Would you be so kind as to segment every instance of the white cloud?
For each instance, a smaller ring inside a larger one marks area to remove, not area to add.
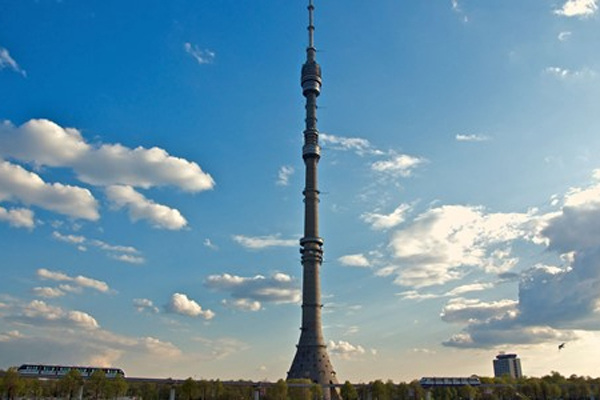
[[[262,309],[262,305],[259,301],[247,299],[235,299],[229,301],[225,299],[221,302],[227,307],[244,311],[258,311]]]
[[[211,176],[203,172],[197,164],[183,159],[171,156],[164,150],[156,147],[148,149],[141,147],[130,149],[119,144],[114,145],[103,145],[88,154],[77,162],[74,167],[82,181],[90,184],[103,186],[116,185],[126,185],[134,187],[147,188],[172,185],[190,192],[197,192],[211,189],[215,186]]]
[[[397,155],[388,160],[375,162],[370,166],[374,171],[407,177],[411,176],[414,169],[425,162],[424,159],[404,154]]]
[[[272,247],[289,247],[298,246],[299,244],[298,239],[280,239],[279,235],[270,235],[266,236],[252,237],[241,235],[233,235],[233,240],[244,247],[250,249],[255,249],[253,250],[262,249]]]
[[[537,243],[547,246],[547,250],[559,254],[562,265],[536,265],[522,272],[519,285],[518,302],[509,300],[487,303],[476,300],[454,299],[443,309],[442,318],[447,321],[466,323],[466,327],[443,344],[458,347],[487,347],[510,344],[532,344],[553,341],[575,340],[579,334],[575,330],[600,330],[600,302],[600,230],[595,222],[600,219],[600,183],[596,172],[595,181],[587,187],[571,189],[559,202],[563,204],[560,211],[537,217]]]
[[[155,306],[151,300],[147,299],[134,299],[133,302],[134,307],[138,312],[142,312],[147,311],[154,313],[158,313],[159,311],[158,307]]]
[[[573,32],[567,31],[562,31],[564,32],[560,32],[557,37],[559,41],[564,42],[568,40],[571,37],[572,33]]]
[[[582,17],[588,17],[596,13],[598,9],[597,0],[567,0],[560,9],[556,9],[554,12],[555,14],[564,16],[569,17],[573,17],[577,16]]]
[[[87,246],[92,246],[108,253],[108,256],[114,259],[124,262],[136,264],[140,264],[145,261],[143,257],[139,255],[139,251],[133,247],[129,246],[116,245],[112,245],[102,241],[94,239],[87,239],[86,237],[78,235],[66,235],[59,233],[61,232],[54,231],[52,237],[57,240],[77,246],[79,250],[83,251],[87,250]]]
[[[212,319],[216,314],[210,310],[203,310],[201,306],[197,302],[193,300],[188,298],[187,295],[179,293],[174,293],[169,303],[165,308],[169,312],[192,317],[196,317],[200,316],[207,320]]]
[[[106,192],[108,199],[116,209],[127,208],[130,217],[134,222],[141,219],[149,221],[153,227],[172,230],[179,230],[187,226],[187,221],[178,210],[159,204],[149,200],[130,186],[108,186]]]
[[[56,271],[52,271],[42,268],[37,270],[37,276],[41,279],[45,280],[49,280],[61,282],[68,282],[75,285],[85,288],[90,288],[98,291],[103,293],[107,293],[111,290],[105,282],[86,277],[80,275],[75,277],[71,277],[64,273]]]
[[[218,250],[218,246],[213,243],[212,242],[209,238],[205,238],[203,243],[205,247],[207,247],[213,250]]]
[[[290,166],[281,166],[278,173],[278,178],[276,182],[277,185],[284,186],[288,186],[289,184],[289,179],[294,172],[294,168]]]
[[[555,77],[562,80],[578,80],[595,78],[596,74],[597,75],[595,71],[586,67],[578,70],[572,70],[554,66],[545,68],[543,72],[547,75]]]
[[[368,259],[362,254],[354,254],[350,255],[345,255],[337,259],[341,264],[345,266],[356,267],[369,267],[370,263]]]
[[[454,12],[462,17],[463,22],[467,23],[468,22],[468,18],[464,13],[461,6],[460,5],[458,0],[451,0],[452,8],[452,9]]]
[[[373,155],[381,155],[383,152],[374,148],[368,140],[363,138],[353,138],[343,137],[322,133],[319,136],[321,143],[330,147],[331,149],[341,151],[353,151],[360,156],[368,154]]]
[[[362,346],[358,345],[354,345],[346,341],[341,340],[337,342],[333,341],[329,341],[328,346],[329,351],[332,356],[336,356],[342,359],[348,360],[356,357],[364,355],[366,351]]]
[[[17,330],[13,330],[1,333],[0,334],[0,342],[9,342],[17,340],[24,338],[23,334]]]
[[[472,292],[483,291],[492,288],[494,285],[491,283],[474,283],[470,284],[467,284],[459,286],[447,292],[446,296],[456,296],[461,295]]]
[[[60,297],[65,295],[65,292],[59,288],[45,287],[35,287],[33,290],[34,295],[39,296],[37,297],[53,298]]]
[[[387,274],[397,273],[395,283],[406,286],[422,287],[445,283],[461,278],[464,274],[463,267],[468,266],[496,272],[503,272],[499,266],[511,267],[514,263],[502,261],[508,257],[508,252],[497,252],[498,247],[520,238],[525,238],[529,232],[527,226],[533,216],[529,214],[519,213],[504,213],[488,214],[481,207],[455,206],[443,206],[431,209],[421,214],[407,227],[394,233],[389,246],[400,265],[387,268]]]
[[[55,183],[51,184],[44,182],[40,176],[26,170],[20,166],[4,161],[0,163],[0,201],[17,201],[25,204],[39,207],[72,217],[93,220],[99,220],[98,203],[89,190],[83,188]]]
[[[6,48],[0,47],[0,70],[7,68],[12,70],[20,74],[26,78],[26,73],[19,65],[11,56],[9,52]]]
[[[488,136],[472,134],[468,135],[462,134],[457,134],[455,138],[457,141],[466,142],[479,142],[491,140]]]
[[[66,311],[59,307],[51,306],[40,300],[33,300],[22,308],[20,315],[8,317],[9,321],[13,321],[22,324],[36,326],[44,326],[81,328],[87,330],[94,330],[99,328],[99,325],[95,319],[87,313],[80,311]]]
[[[17,128],[8,121],[0,123],[0,157],[31,164],[37,167],[71,168],[80,181],[95,186],[127,186],[147,189],[160,186],[174,186],[190,193],[213,189],[215,181],[195,163],[169,155],[165,150],[157,147],[147,148],[139,147],[132,149],[119,144],[88,144],[79,130],[72,128],[64,128],[53,122],[45,119],[32,119]],[[0,166],[0,201],[16,201],[37,206],[73,217],[94,220],[99,219],[98,204],[89,190],[59,183],[46,184],[39,175],[28,172],[22,167],[4,161]],[[166,209],[148,200],[137,199],[133,204],[137,206],[134,214],[154,219],[156,224],[172,228],[183,225],[183,220],[176,210]]]
[[[187,41],[184,45],[184,50],[191,56],[200,64],[210,64],[214,62],[216,56],[215,52],[208,49],[200,49],[197,45],[193,45]]]
[[[494,318],[501,317],[509,313],[515,314],[518,302],[513,300],[504,300],[489,302],[485,302],[478,300],[472,300],[461,298],[457,298],[449,301],[443,309],[440,315],[442,319],[447,322],[469,322],[474,320],[481,321],[486,321]]]
[[[374,212],[369,213],[365,213],[361,215],[361,219],[365,222],[371,225],[371,228],[375,230],[386,230],[394,227],[404,222],[406,212],[410,210],[410,206],[406,204],[400,204],[392,213],[388,214],[382,214]]]
[[[228,292],[233,299],[240,300],[245,300],[248,304],[252,304],[252,308],[256,308],[258,305],[252,302],[269,302],[278,304],[287,303],[298,303],[301,298],[301,294],[297,282],[288,275],[280,273],[275,273],[269,277],[265,277],[261,275],[257,275],[253,277],[243,277],[227,274],[209,276],[204,283],[206,287],[224,292]]]
[[[0,206],[0,221],[6,221],[11,226],[16,227],[27,228],[31,229],[35,226],[34,215],[33,211],[24,208],[10,209],[6,209]]]

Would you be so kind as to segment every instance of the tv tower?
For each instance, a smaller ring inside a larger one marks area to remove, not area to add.
[[[302,320],[301,333],[295,356],[288,374],[287,379],[309,379],[313,382],[321,385],[338,384],[337,378],[329,357],[322,332],[321,319],[321,296],[319,271],[323,260],[323,240],[319,235],[319,220],[318,216],[319,192],[317,185],[317,168],[320,157],[320,147],[318,141],[317,116],[316,118],[317,107],[316,100],[319,95],[322,82],[320,65],[316,62],[316,49],[314,45],[313,2],[309,0],[308,10],[309,14],[307,58],[302,68],[301,77],[301,83],[303,95],[306,99],[306,115],[302,156],[306,167],[304,197],[305,210],[304,223],[304,237],[300,239],[301,262],[303,267],[302,312]],[[336,391],[329,393],[323,393],[328,397],[336,397]]]

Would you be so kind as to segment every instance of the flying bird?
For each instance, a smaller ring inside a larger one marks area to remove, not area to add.
[[[565,343],[564,342],[562,343],[558,346],[558,350],[560,350],[564,348],[565,347]]]

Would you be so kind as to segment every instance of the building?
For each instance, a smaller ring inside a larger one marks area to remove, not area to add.
[[[518,358],[516,354],[510,354],[500,353],[493,362],[494,372],[494,377],[501,377],[507,375],[515,379],[521,378],[523,376],[522,371],[520,359]]]
[[[313,3],[309,0],[309,16],[307,57],[301,71],[301,85],[303,95],[306,99],[306,115],[302,156],[305,164],[304,213],[304,235],[300,240],[301,263],[303,268],[302,293],[302,319],[301,332],[295,356],[286,379],[306,379],[321,385],[338,385],[338,379],[331,363],[322,332],[321,315],[322,309],[320,283],[320,270],[323,260],[323,240],[319,235],[319,191],[317,185],[317,169],[320,158],[319,133],[317,126],[317,98],[320,93],[322,83],[320,66],[316,61],[316,49],[314,45]],[[324,398],[338,398],[337,391],[324,391]]]

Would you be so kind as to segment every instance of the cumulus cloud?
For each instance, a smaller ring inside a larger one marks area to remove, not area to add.
[[[107,196],[113,207],[118,209],[123,208],[127,209],[130,217],[134,222],[141,219],[149,221],[153,227],[172,230],[179,230],[187,226],[187,221],[178,210],[159,204],[149,200],[130,186],[124,186],[116,185],[107,187],[106,192]]]
[[[600,271],[597,267],[600,263],[600,230],[595,222],[600,218],[600,182],[595,171],[595,181],[587,187],[570,189],[560,201],[560,210],[539,217],[537,227],[538,243],[546,245],[548,250],[560,256],[561,265],[538,264],[522,272],[519,284],[518,301],[505,300],[487,303],[472,300],[454,299],[443,309],[442,318],[447,321],[467,323],[465,329],[446,341],[444,345],[458,347],[489,347],[504,344],[524,344],[573,340],[578,337],[577,330],[600,330]]]
[[[488,302],[472,299],[458,298],[449,301],[443,309],[440,315],[442,319],[447,322],[467,322],[475,320],[484,321],[503,316],[509,313],[516,313],[516,309],[518,302],[514,300],[504,300]]]
[[[6,121],[0,124],[0,158],[31,164],[37,167],[70,168],[81,182],[95,186],[141,188],[145,189],[164,186],[174,186],[188,192],[196,192],[213,189],[215,183],[211,176],[203,171],[196,163],[170,155],[163,149],[157,147],[147,148],[139,147],[131,149],[120,144],[89,144],[78,129],[66,128],[46,119],[33,119],[17,127]],[[17,201],[73,217],[94,220],[99,218],[97,202],[88,189],[58,183],[48,184],[38,175],[27,171],[21,166],[4,161],[0,165],[0,201]],[[135,199],[129,198],[126,204],[134,217],[151,219],[155,225],[169,229],[178,229],[185,223],[178,211],[154,203],[138,194]],[[122,193],[115,201],[124,201]],[[113,187],[109,192],[117,196]]]
[[[73,285],[79,286],[85,288],[90,288],[98,291],[104,293],[108,293],[110,290],[109,286],[105,282],[98,280],[79,275],[80,276],[73,277],[69,276],[62,272],[57,271],[53,271],[43,268],[37,270],[37,276],[41,279],[46,280],[50,280],[60,282],[68,282]]]
[[[258,275],[251,277],[242,277],[228,274],[216,275],[211,275],[205,280],[204,285],[211,289],[229,293],[232,298],[236,300],[245,300],[237,305],[245,305],[251,307],[239,307],[237,308],[253,311],[265,302],[278,304],[287,303],[298,303],[301,298],[301,293],[297,282],[288,275],[281,273],[275,273],[268,277]],[[237,303],[230,303],[226,303],[235,305]]]
[[[406,212],[410,210],[410,206],[406,204],[400,204],[392,213],[388,214],[383,214],[375,212],[361,214],[361,219],[365,222],[371,225],[371,228],[375,230],[386,230],[394,227],[404,222]]]
[[[235,235],[231,238],[237,243],[246,248],[255,250],[267,248],[272,247],[289,247],[298,246],[299,244],[298,239],[281,239],[279,235],[273,235],[253,237],[241,235]]]
[[[34,294],[35,295],[39,297],[52,298],[54,298],[64,296],[66,293],[62,290],[60,288],[46,287],[36,287],[32,290]]]
[[[348,360],[356,357],[364,355],[366,351],[362,346],[358,345],[354,345],[346,341],[341,340],[337,342],[333,341],[329,341],[328,346],[329,351],[332,356],[336,356],[342,359]]]
[[[26,78],[26,71],[22,69],[19,65],[11,56],[9,52],[6,48],[0,47],[0,70],[7,68],[12,70],[20,74]]]
[[[148,311],[153,313],[157,313],[159,312],[159,308],[155,306],[151,300],[147,299],[134,299],[133,302],[134,308],[139,312],[143,312]]]
[[[29,205],[36,206],[68,216],[76,218],[80,218],[94,221],[99,219],[98,203],[89,190],[83,188],[57,183],[47,183],[38,175],[28,171],[17,165],[4,161],[0,165],[0,201],[14,201]]]
[[[567,0],[562,7],[554,11],[555,14],[567,17],[588,17],[596,13],[598,9],[597,0]]]
[[[353,254],[349,255],[345,255],[337,259],[341,264],[345,266],[356,267],[369,267],[370,263],[368,259],[362,254]]]
[[[7,317],[9,321],[26,325],[37,326],[70,327],[88,330],[94,330],[99,328],[97,321],[90,315],[81,311],[68,311],[61,308],[49,305],[43,301],[39,300],[34,300],[23,307],[20,314]]]
[[[414,169],[424,163],[425,159],[404,154],[396,155],[390,159],[381,161],[374,162],[371,166],[372,170],[382,173],[387,173],[395,176],[408,177],[412,175]]]
[[[447,205],[431,209],[416,217],[412,223],[404,229],[396,231],[392,236],[390,247],[398,263],[397,267],[389,267],[386,271],[387,275],[396,274],[395,283],[404,286],[421,287],[442,284],[459,279],[464,276],[463,266],[475,267],[491,272],[499,273],[511,268],[514,264],[509,251],[498,251],[499,248],[514,240],[526,237],[529,233],[527,228],[532,216],[526,213],[486,213],[483,208],[454,205]]]
[[[35,226],[34,215],[33,211],[23,208],[10,209],[6,209],[0,206],[0,221],[6,221],[10,226],[23,228],[27,228],[31,229]]]
[[[200,49],[197,45],[193,45],[187,41],[184,45],[184,50],[198,62],[198,64],[210,64],[214,62],[216,56],[215,52],[208,49]]]
[[[169,312],[186,316],[193,317],[202,317],[207,320],[212,319],[215,315],[214,311],[208,310],[204,310],[197,302],[193,300],[188,298],[187,295],[179,293],[174,293],[171,298],[170,302],[164,308]]]
[[[288,186],[289,184],[289,180],[291,176],[294,172],[294,168],[291,166],[281,166],[278,173],[278,178],[276,182],[277,185],[282,186]]]

